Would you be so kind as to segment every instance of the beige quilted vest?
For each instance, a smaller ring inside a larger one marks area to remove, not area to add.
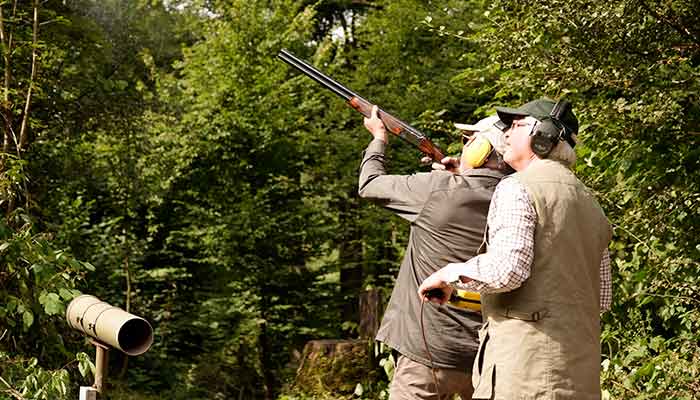
[[[574,399],[579,400],[600,399],[600,320],[599,316],[600,268],[602,254],[611,238],[610,224],[593,196],[569,169],[558,163],[547,160],[538,160],[515,176],[525,187],[536,210],[535,255],[530,278],[519,288],[510,292],[482,296],[483,309],[487,322],[480,333],[481,345],[474,367],[475,399]]]

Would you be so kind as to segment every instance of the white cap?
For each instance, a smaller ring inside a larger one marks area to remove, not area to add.
[[[455,123],[454,125],[457,129],[475,132],[473,136],[486,138],[491,144],[495,150],[497,152],[502,155],[506,152],[505,136],[504,131],[497,126],[499,124],[500,120],[497,115],[493,115],[486,118],[482,119],[475,124],[463,124]]]

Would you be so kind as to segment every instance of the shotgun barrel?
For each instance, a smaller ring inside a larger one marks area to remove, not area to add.
[[[348,105],[356,110],[369,119],[371,114],[371,110],[374,105],[367,100],[323,73],[311,65],[295,56],[283,48],[278,54],[278,58],[306,75],[331,91],[346,101]],[[419,150],[430,157],[435,161],[439,161],[445,157],[444,153],[424,134],[415,128],[381,109],[378,109],[378,116],[390,132],[411,144],[419,148]]]

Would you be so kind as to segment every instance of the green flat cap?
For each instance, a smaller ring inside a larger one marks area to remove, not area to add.
[[[577,134],[579,126],[578,121],[568,104],[562,116],[561,114],[555,123],[552,113],[558,102],[546,98],[542,98],[527,103],[519,108],[501,107],[496,107],[497,112],[499,119],[509,126],[516,117],[525,117],[530,116],[541,122],[549,121],[553,121],[553,124],[562,126],[565,132],[561,135],[560,140],[566,140],[573,148],[575,143],[571,136]],[[567,101],[560,101],[560,108]]]

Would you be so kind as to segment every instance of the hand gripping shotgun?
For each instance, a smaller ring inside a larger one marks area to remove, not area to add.
[[[345,100],[349,106],[355,109],[367,118],[370,117],[373,104],[321,72],[309,64],[295,56],[283,48],[277,56],[283,61],[300,71]],[[422,152],[434,160],[438,162],[445,157],[444,153],[424,134],[413,127],[390,114],[380,109],[377,116],[382,120],[388,131],[415,146]]]

